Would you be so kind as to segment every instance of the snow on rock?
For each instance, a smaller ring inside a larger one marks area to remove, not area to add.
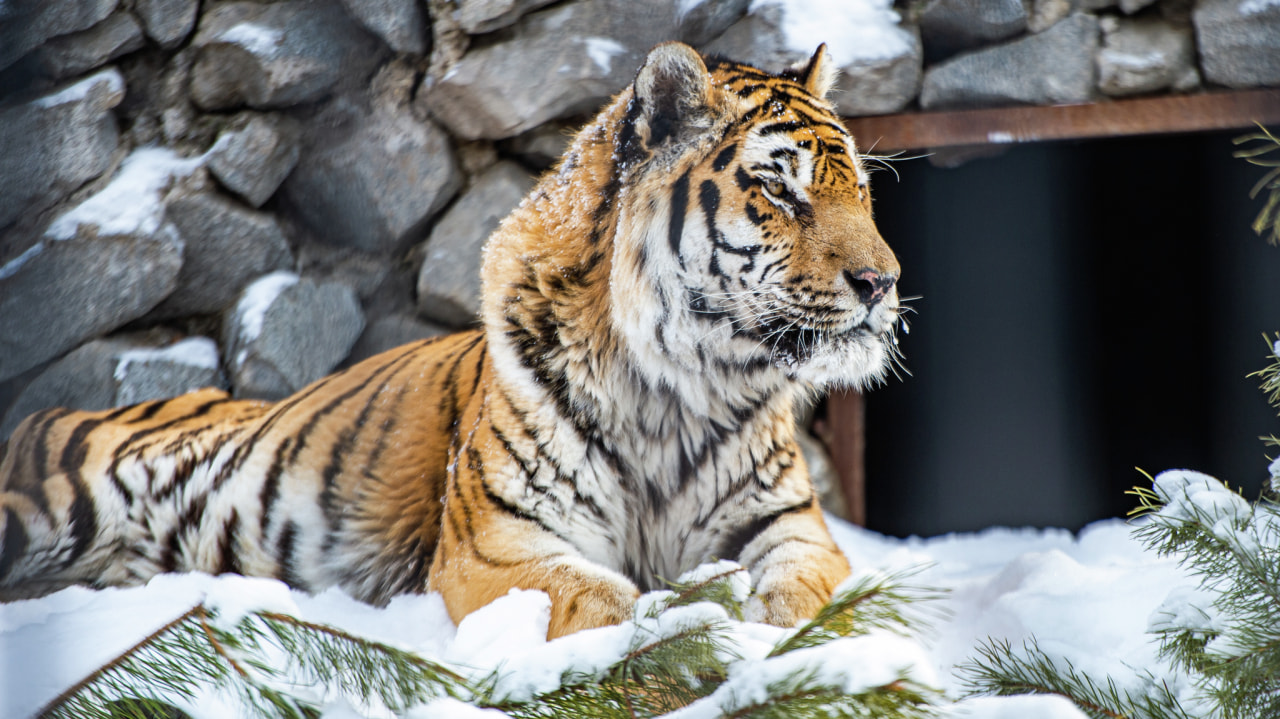
[[[838,66],[844,67],[858,61],[891,59],[911,52],[911,34],[900,26],[901,17],[892,9],[892,0],[754,0],[749,11],[753,13],[769,5],[782,6],[782,27],[787,47],[795,53],[807,56],[821,43],[826,42],[832,58]]]
[[[234,311],[235,322],[240,326],[240,340],[246,344],[257,339],[261,333],[262,327],[266,312],[282,291],[298,282],[300,278],[296,273],[282,270],[270,273],[256,280],[245,289]]]
[[[98,235],[154,235],[159,229],[164,217],[164,194],[175,177],[187,177],[204,163],[204,157],[182,158],[170,149],[159,147],[146,147],[136,150],[125,160],[115,178],[102,190],[53,221],[44,235],[57,240],[67,240],[75,237],[79,228],[83,226],[95,227]]]
[[[105,91],[108,95],[123,95],[125,91],[125,85],[123,77],[116,68],[109,68],[88,77],[67,87],[60,91],[40,98],[32,103],[36,107],[47,109],[70,103],[82,102],[89,97],[92,93]]]
[[[128,350],[120,354],[114,375],[116,380],[122,380],[127,376],[130,363],[164,362],[208,369],[217,369],[219,360],[217,347],[213,340],[205,337],[190,337],[167,347],[156,349],[144,349]]]

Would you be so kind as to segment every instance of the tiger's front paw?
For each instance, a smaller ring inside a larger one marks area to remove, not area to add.
[[[745,611],[745,618],[749,621],[765,623],[776,626],[789,628],[812,619],[817,613],[831,598],[831,592],[817,592],[798,582],[791,582],[763,591],[759,591],[748,601]]]
[[[621,575],[582,559],[565,557],[561,559],[548,589],[552,604],[548,640],[586,629],[618,624],[631,619],[639,592],[635,585]]]

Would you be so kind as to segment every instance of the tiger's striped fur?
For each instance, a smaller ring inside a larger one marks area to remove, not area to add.
[[[826,529],[793,434],[792,406],[798,395],[833,384],[859,385],[884,372],[897,308],[897,262],[872,223],[868,181],[851,139],[823,98],[833,79],[822,47],[805,68],[777,75],[723,60],[705,61],[684,44],[655,47],[630,86],[581,131],[563,158],[489,239],[483,265],[483,329],[407,345],[332,375],[277,403],[237,400],[215,390],[100,412],[46,410],[18,427],[0,461],[0,593],[26,597],[72,583],[136,584],[159,572],[193,570],[277,577],[309,591],[335,585],[376,604],[398,593],[439,590],[455,621],[515,587],[546,590],[552,599],[551,636],[629,619],[636,594],[711,558],[734,558],[749,568],[756,588],[754,618],[786,626],[812,615],[850,570]]]

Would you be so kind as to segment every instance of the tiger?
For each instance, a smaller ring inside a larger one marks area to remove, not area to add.
[[[649,50],[633,80],[576,134],[561,158],[489,237],[482,254],[479,327],[395,348],[326,377],[277,402],[235,398],[218,388],[101,411],[45,410],[27,417],[0,451],[0,590],[6,600],[40,595],[74,583],[98,587],[136,585],[159,573],[194,571],[269,577],[310,593],[334,586],[376,606],[399,594],[438,592],[455,622],[514,589],[541,590],[551,598],[548,638],[631,620],[637,598],[705,561],[731,559],[751,576],[747,619],[790,628],[816,614],[852,569],[828,530],[796,439],[795,402],[834,386],[863,387],[881,380],[894,359],[900,264],[874,224],[865,158],[827,100],[837,72],[823,44],[807,62],[778,73],[700,53],[676,41]]]

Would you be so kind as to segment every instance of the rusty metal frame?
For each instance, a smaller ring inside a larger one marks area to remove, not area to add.
[[[917,113],[845,118],[845,123],[861,149],[873,148],[876,153],[957,146],[1019,143],[1056,140],[1206,131],[1249,127],[1256,123],[1280,123],[1280,88],[1211,92],[1118,100],[1075,105],[1033,106]]]

